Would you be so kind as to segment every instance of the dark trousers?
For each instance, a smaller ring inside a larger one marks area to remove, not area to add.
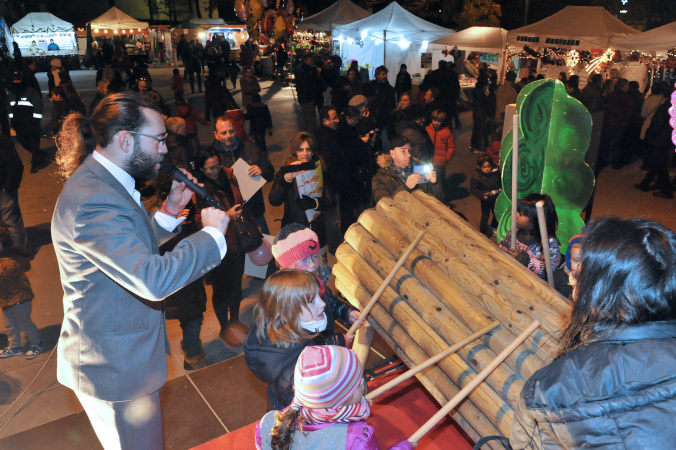
[[[489,237],[493,234],[488,231],[488,221],[492,214],[493,217],[491,223],[491,227],[497,228],[498,224],[497,220],[494,213],[495,201],[495,197],[491,200],[481,200],[481,216],[479,229],[481,233]]]
[[[267,152],[267,148],[265,132],[263,130],[263,133],[255,133],[251,132],[252,137],[256,144],[260,152]]]
[[[18,199],[18,189],[8,192],[0,191],[0,224],[6,228],[10,235],[14,245],[28,251],[28,239],[21,212]]]
[[[182,330],[183,339],[181,344],[187,358],[192,358],[199,356],[202,351],[202,344],[200,339],[200,335],[203,318],[203,313],[201,313],[189,319],[179,319],[179,323]]]
[[[647,144],[645,146],[648,169],[644,179],[641,183],[646,189],[654,179],[657,178],[657,184],[661,192],[668,195],[673,193],[673,189],[669,179],[668,165],[669,159],[674,147],[673,146],[655,146]]]
[[[471,147],[475,150],[483,151],[487,147],[487,143],[485,137],[485,130],[486,118],[482,117],[473,117],[473,128],[471,138]]]
[[[35,121],[27,126],[15,127],[16,135],[17,139],[22,146],[32,154],[31,166],[39,166],[44,160],[46,154],[40,148],[40,144],[41,130],[39,121]]]
[[[239,320],[239,310],[242,297],[242,278],[244,273],[245,255],[242,251],[233,252],[229,249],[225,257],[217,268],[213,270],[212,283],[212,302],[216,316],[222,329],[226,327],[229,322]]]

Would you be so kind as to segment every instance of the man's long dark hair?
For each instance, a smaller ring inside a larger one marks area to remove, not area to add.
[[[58,151],[56,157],[56,161],[64,178],[68,178],[80,165],[88,155],[94,151],[97,147],[104,148],[112,141],[114,135],[123,130],[138,131],[146,125],[146,117],[141,109],[145,108],[160,112],[157,106],[144,97],[134,93],[120,93],[106,96],[93,111],[90,118],[75,112],[68,115],[64,121],[57,137]]]
[[[635,325],[648,322],[676,320],[676,233],[655,222],[639,219],[624,220],[617,218],[604,218],[592,224],[582,244],[582,259],[574,294],[575,302],[568,325],[563,335],[560,357],[587,343],[605,338],[621,325]]]

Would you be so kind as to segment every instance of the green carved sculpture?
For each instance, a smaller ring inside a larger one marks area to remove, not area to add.
[[[569,239],[580,231],[584,224],[579,214],[589,201],[595,182],[593,171],[584,161],[590,143],[592,122],[589,112],[578,100],[568,96],[564,85],[559,80],[539,80],[529,84],[519,93],[516,110],[520,121],[518,187],[518,199],[532,193],[547,194],[553,199],[558,215],[557,237],[561,243],[561,252],[565,253]],[[511,228],[512,166],[512,130],[506,136],[501,145],[500,162],[503,189],[496,202],[495,213],[499,221],[497,237],[499,243]]]

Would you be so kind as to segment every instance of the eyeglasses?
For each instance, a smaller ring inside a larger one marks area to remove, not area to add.
[[[212,172],[220,170],[223,166],[222,164],[219,164],[214,166],[204,167],[203,170],[205,172]]]
[[[146,137],[153,139],[157,141],[161,144],[166,144],[168,134],[166,131],[164,134],[158,135],[150,135],[142,133],[129,130],[127,130],[129,133]]]

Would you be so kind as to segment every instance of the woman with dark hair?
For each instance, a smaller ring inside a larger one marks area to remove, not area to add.
[[[300,194],[296,178],[306,170],[288,172],[282,169],[288,166],[311,162],[316,164],[319,160],[316,150],[316,141],[312,135],[301,131],[292,138],[287,148],[287,156],[282,164],[282,168],[276,173],[268,199],[272,206],[284,206],[284,211],[281,223],[282,227],[290,223],[299,223],[308,227],[318,235],[321,248],[327,245],[324,217],[323,211],[327,210],[331,203],[323,185],[318,186],[319,197],[312,197]],[[321,164],[317,168],[318,172],[322,170]]]
[[[672,448],[676,439],[676,429],[673,425],[676,414],[676,234],[660,224],[640,219],[625,220],[605,217],[592,225],[582,243],[582,258],[573,295],[575,301],[570,319],[561,339],[562,345],[559,357],[549,365],[536,372],[524,385],[512,425],[510,443],[514,449],[531,448],[577,448],[656,449]]]
[[[245,330],[245,335],[248,330],[239,320],[239,309],[242,296],[242,279],[244,272],[245,254],[239,247],[234,226],[229,226],[225,235],[228,250],[220,265],[213,270],[210,275],[213,290],[212,297],[213,308],[221,327],[220,337],[226,340],[225,336],[234,335],[226,332],[227,328],[234,326]],[[232,169],[223,166],[216,151],[209,144],[200,148],[195,157],[195,165],[198,171],[197,176],[198,180],[204,184],[204,189],[223,205],[231,221],[237,220],[242,214],[248,220],[255,222],[253,215],[243,206],[244,202],[235,176]],[[199,196],[196,207],[196,220],[199,224],[201,210],[210,206]],[[227,343],[235,348],[243,343],[228,339]]]

